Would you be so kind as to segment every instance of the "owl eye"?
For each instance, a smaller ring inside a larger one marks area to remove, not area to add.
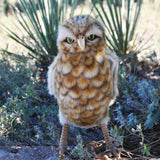
[[[75,40],[69,37],[68,38],[67,36],[66,41],[68,44],[72,44],[74,41]]]
[[[89,34],[88,40],[92,41],[97,38],[97,36],[93,34],[91,34],[90,36]]]

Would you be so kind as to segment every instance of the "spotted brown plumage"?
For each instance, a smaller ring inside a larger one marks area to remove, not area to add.
[[[59,107],[59,115],[60,121],[63,126],[63,130],[60,142],[60,152],[63,153],[65,149],[66,145],[66,140],[64,140],[64,134],[66,135],[68,131],[68,125],[73,125],[81,127],[87,128],[95,126],[102,125],[103,129],[103,133],[106,133],[107,128],[104,129],[104,126],[108,124],[109,118],[108,110],[110,105],[114,102],[117,95],[118,95],[117,80],[118,61],[117,57],[114,53],[109,51],[107,53],[106,48],[105,35],[103,26],[95,19],[88,15],[80,15],[70,19],[66,21],[61,25],[59,27],[57,42],[57,44],[59,51],[56,57],[51,65],[50,65],[48,73],[48,87],[50,94],[53,94],[57,98]],[[110,146],[109,138],[105,135],[105,139]]]

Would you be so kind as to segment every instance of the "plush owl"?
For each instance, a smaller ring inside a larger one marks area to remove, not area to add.
[[[53,62],[49,67],[48,76],[48,85],[49,93],[57,98],[57,100],[59,107],[59,115],[60,123],[63,125],[60,142],[60,153],[64,153],[67,143],[67,139],[68,129],[69,125],[74,125],[80,127],[88,128],[96,126],[101,126],[107,146],[110,147],[112,144],[110,140],[107,128],[107,124],[109,120],[109,106],[113,104],[118,94],[117,79],[118,63],[118,59],[116,55],[112,52],[107,52],[106,47],[105,32],[103,26],[95,19],[88,15],[80,15],[72,18],[64,22],[63,24],[59,26],[58,33],[57,43],[58,49],[58,53]]]

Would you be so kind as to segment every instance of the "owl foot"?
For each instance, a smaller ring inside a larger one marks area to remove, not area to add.
[[[109,146],[108,143],[107,143],[103,140],[99,141],[93,141],[88,144],[87,144],[86,148],[86,152],[87,150],[91,155],[97,159],[105,159],[104,157],[109,157],[106,159],[110,160],[113,158],[117,158],[120,157],[121,149],[118,147],[120,146],[115,140],[112,144],[112,145]],[[110,141],[112,142],[112,140]]]
[[[112,141],[112,145],[110,146],[106,144],[106,152],[109,154],[106,154],[110,156],[108,157],[118,157],[120,152],[120,145],[119,144],[115,139],[111,138],[109,139]],[[108,148],[108,146],[109,146],[109,147]]]
[[[107,127],[105,124],[101,124],[101,128],[103,132],[104,137],[106,146],[106,152],[107,152],[112,155],[114,156],[112,157],[117,157],[119,152],[118,148],[119,146],[119,145],[116,141],[116,140],[110,137],[109,134]]]
[[[110,152],[113,157],[118,157],[119,153],[119,148],[113,144],[111,144],[113,145],[109,147]]]

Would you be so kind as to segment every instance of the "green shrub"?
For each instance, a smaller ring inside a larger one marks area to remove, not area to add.
[[[1,80],[0,87],[0,96],[1,94],[0,103],[1,105],[4,104],[5,100],[10,96],[17,96],[17,94],[22,94],[20,93],[22,89],[25,85],[26,83],[30,82],[31,76],[32,78],[32,73],[30,69],[30,68],[24,67],[29,65],[27,63],[27,59],[24,58],[20,60],[22,61],[20,62],[18,62],[15,58],[13,61],[13,57],[11,60],[11,57],[2,54],[2,56],[0,60],[0,82]]]
[[[77,158],[81,160],[82,159],[91,158],[91,154],[89,152],[88,153],[84,147],[83,141],[80,135],[78,135],[77,138],[77,144],[78,142],[77,146],[76,146],[72,149],[71,154],[74,158],[75,159],[76,158],[77,160]]]
[[[142,80],[142,81],[138,83],[138,87],[137,92],[141,101],[148,107],[146,107],[147,111],[147,118],[144,124],[145,129],[150,128],[150,129],[153,128],[154,125],[158,125],[160,121],[160,90],[160,85],[158,81],[155,83],[154,83],[150,80]]]
[[[159,80],[140,79],[135,75],[131,75],[127,74],[125,66],[121,66],[119,70],[119,86],[120,96],[122,101],[118,102],[118,99],[115,108],[116,114],[114,118],[117,122],[117,124],[121,127],[126,127],[129,129],[133,128],[140,123],[144,124],[143,127],[145,129],[149,129],[153,128],[154,125],[159,125],[160,119],[160,110],[159,106],[160,100],[160,92],[159,88],[160,88]]]
[[[27,144],[50,144],[53,139],[56,144],[59,137],[59,133],[57,132],[58,120],[58,108],[56,102],[53,97],[51,98],[47,93],[47,87],[43,84],[38,83],[38,78],[32,73],[36,72],[29,66],[27,59],[24,58],[24,61],[11,58],[6,56],[2,57],[0,65],[0,92],[2,96],[0,96],[0,131],[1,139],[4,139],[13,141],[24,142]]]

